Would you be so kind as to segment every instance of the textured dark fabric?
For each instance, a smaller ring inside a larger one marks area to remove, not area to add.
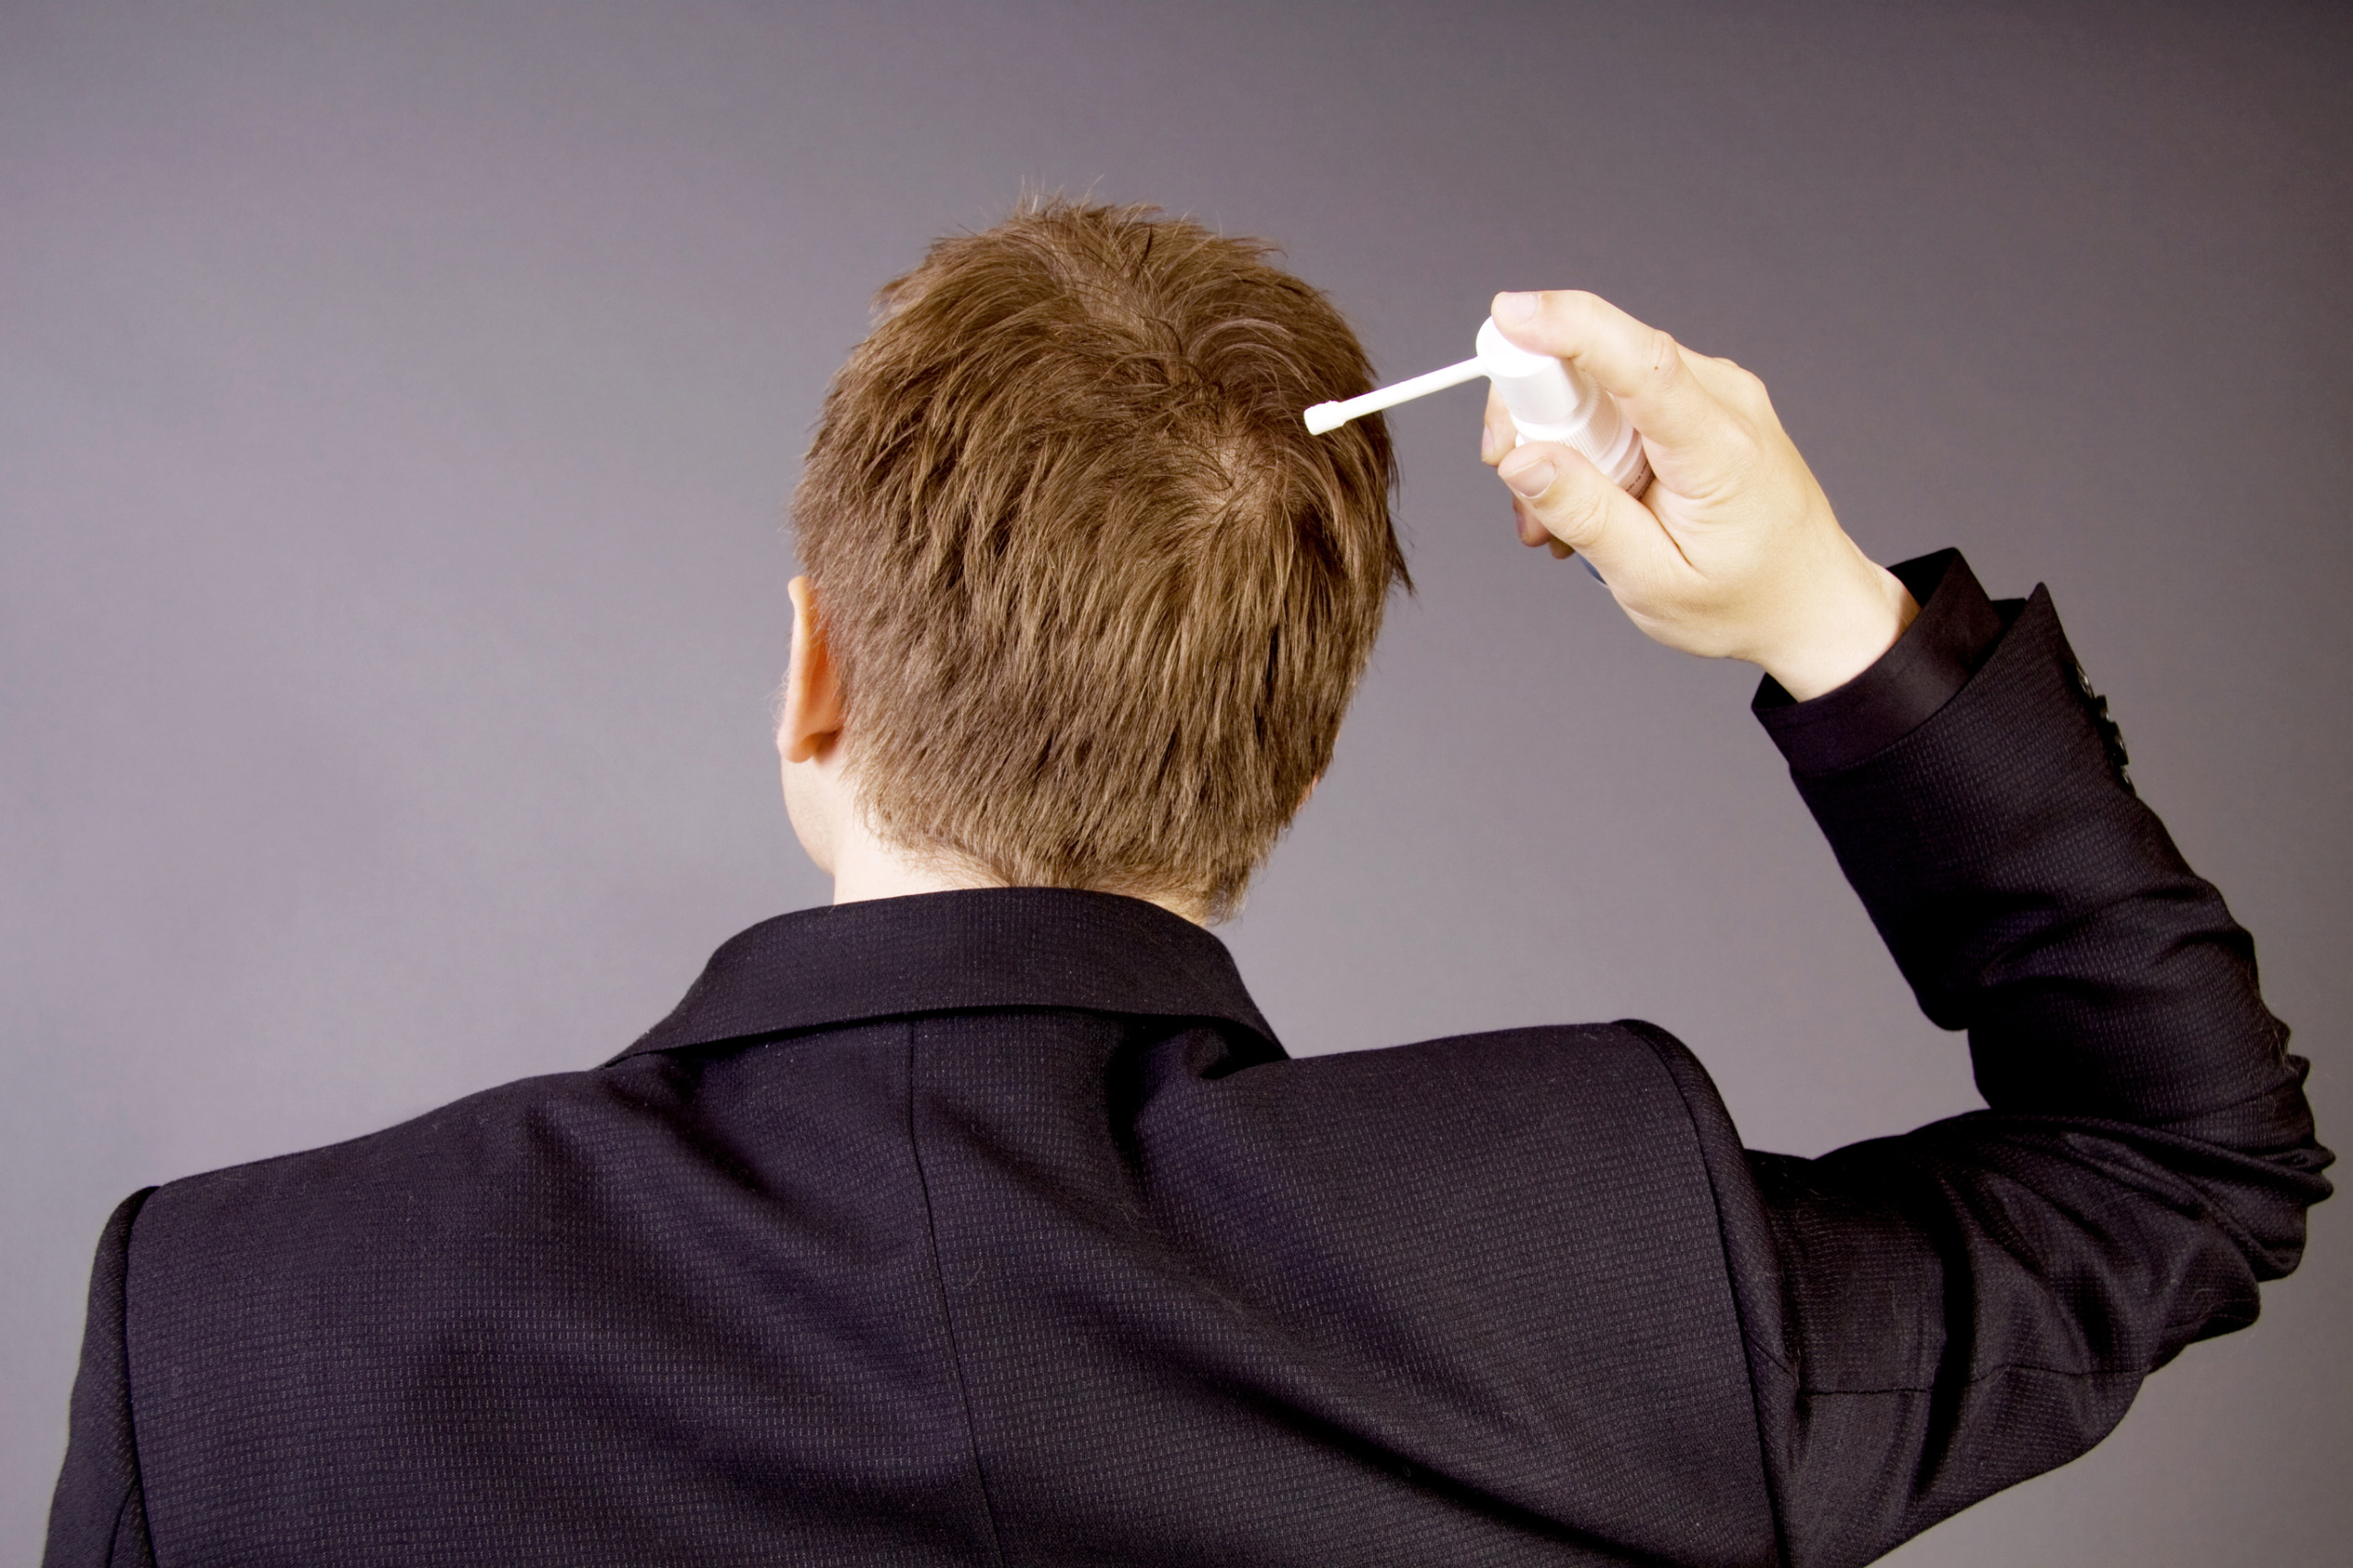
[[[2082,1452],[2181,1344],[2252,1320],[2258,1281],[2294,1266],[2305,1207],[2327,1192],[2295,1061],[2256,994],[2250,943],[2126,786],[2045,595],[1998,615],[1949,562],[1920,620],[1992,629],[1927,661],[1964,675],[1931,703],[1912,655],[1844,687],[1861,737],[1796,779],[1931,1017],[1966,1029],[1990,1110],[1804,1160],[1744,1151],[1702,1068],[1669,1036],[1641,1023],[1520,1030],[1297,1061],[1283,1056],[1214,937],[1145,903],[1032,888],[936,894],[784,915],[730,941],[673,1015],[603,1068],[508,1085],[357,1142],[172,1183],[123,1207],[102,1239],[51,1564],[605,1563],[1860,1563],[1973,1499]],[[1908,701],[1927,708],[1902,735],[1863,733]]]
[[[154,1188],[144,1188],[119,1204],[101,1235],[89,1293],[88,1320],[70,1413],[71,1453],[51,1504],[51,1556],[64,1543],[73,1561],[150,1562],[123,1340],[128,1242],[132,1221]]]
[[[1764,676],[1751,707],[1796,772],[1824,772],[1861,761],[1917,728],[1960,691],[1990,653],[2006,623],[1956,550],[1946,550],[1892,567],[1920,608],[1918,615],[1893,648],[1859,677],[1801,705],[1771,676]]]
[[[2286,1274],[2302,1255],[2304,1208],[2330,1191],[2302,1086],[2307,1071],[2257,993],[2253,943],[2130,789],[2120,738],[2065,639],[2046,590],[2028,600],[1950,611],[1933,631],[1974,675],[1929,720],[1887,746],[1822,747],[1862,761],[1792,776],[1930,1019],[1968,1032],[1976,1082],[1990,1109],[1806,1161],[1752,1154],[1755,1210],[1740,1205],[1734,1252],[1761,1261],[1734,1270],[1760,1388],[1759,1410],[1785,1541],[1798,1562],[1861,1562],[1981,1496],[2073,1459],[2115,1426],[2144,1376],[2190,1342],[2254,1322],[2259,1281]],[[1984,601],[1958,559],[1941,584]]]

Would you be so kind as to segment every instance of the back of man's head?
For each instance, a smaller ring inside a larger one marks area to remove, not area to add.
[[[1370,388],[1370,365],[1344,319],[1317,291],[1265,261],[1267,247],[1142,210],[1055,202],[1035,202],[992,231],[938,241],[916,269],[883,289],[880,322],[835,376],[793,506],[800,547],[842,693],[848,765],[871,826],[892,843],[1015,884],[1087,887],[1154,898],[1216,918],[1227,913],[1330,758],[1342,715],[1378,633],[1388,591],[1407,574],[1389,518],[1392,449],[1378,417],[1310,437],[1301,410]]]

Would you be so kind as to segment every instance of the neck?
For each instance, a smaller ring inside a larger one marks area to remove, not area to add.
[[[926,857],[909,854],[877,837],[861,826],[840,836],[834,846],[834,901],[835,904],[932,892],[1009,885],[1001,879],[950,857]],[[1161,897],[1148,900],[1195,924],[1204,923],[1197,911]]]
[[[837,904],[938,892],[1006,885],[1001,880],[972,868],[940,858],[912,856],[881,840],[859,823],[839,835],[833,847],[834,903]]]
[[[829,746],[817,756],[797,761],[788,756],[782,769],[783,794],[796,835],[813,862],[833,877],[835,904],[942,892],[1010,885],[1002,879],[958,856],[911,851],[883,838],[870,826],[836,746]],[[1149,899],[1183,918],[1205,925],[1200,911],[1162,896]]]

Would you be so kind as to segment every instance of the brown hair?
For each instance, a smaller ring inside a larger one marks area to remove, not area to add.
[[[1389,517],[1392,447],[1378,416],[1313,437],[1301,421],[1308,404],[1368,390],[1370,365],[1343,317],[1318,291],[1265,261],[1270,247],[1144,209],[1040,199],[985,233],[946,237],[878,296],[879,323],[835,377],[792,506],[799,543],[846,703],[844,734],[861,803],[877,832],[911,850],[969,864],[1011,884],[1086,887],[1156,898],[1222,918],[1329,760],[1343,713],[1373,645],[1392,584],[1411,585]]]

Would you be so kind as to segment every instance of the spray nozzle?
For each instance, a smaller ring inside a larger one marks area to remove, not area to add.
[[[1478,331],[1473,358],[1346,401],[1320,403],[1306,410],[1304,420],[1311,434],[1325,434],[1352,419],[1483,377],[1490,380],[1512,416],[1519,443],[1541,439],[1573,447],[1630,494],[1641,496],[1652,478],[1639,435],[1610,395],[1562,359],[1523,349],[1508,341],[1490,317]]]

